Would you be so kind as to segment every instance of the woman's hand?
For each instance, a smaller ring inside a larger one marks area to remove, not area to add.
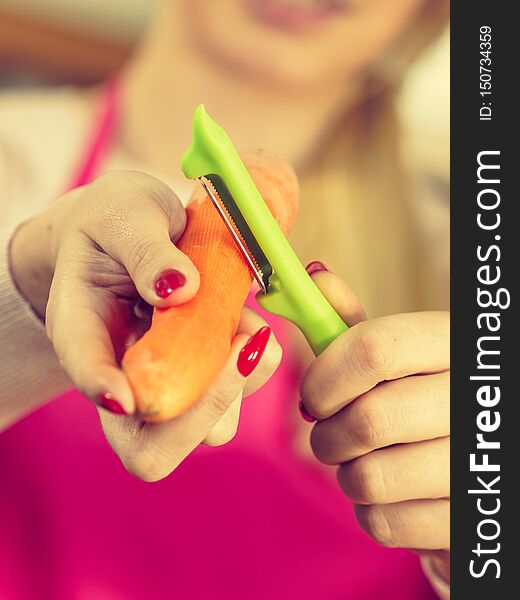
[[[11,262],[17,284],[39,314],[44,315],[47,332],[62,366],[76,387],[96,403],[130,415],[135,409],[133,395],[126,378],[118,366],[126,347],[136,341],[149,326],[152,306],[167,307],[187,301],[197,292],[200,276],[189,258],[176,248],[174,242],[182,235],[186,222],[185,210],[170,188],[155,178],[136,172],[116,172],[102,176],[90,185],[75,190],[62,197],[45,212],[22,227],[12,241]],[[43,263],[51,275],[37,278],[31,276]],[[50,232],[44,244],[43,239],[46,231]]]
[[[258,366],[248,379],[237,370],[237,360],[241,350],[255,333],[266,324],[251,311],[244,311],[228,362],[219,378],[196,406],[173,422],[159,426],[145,425],[136,418],[119,416],[134,413],[135,403],[131,388],[119,365],[126,348],[137,340],[150,325],[152,307],[165,307],[180,304],[192,298],[199,287],[199,274],[189,258],[174,246],[184,231],[186,220],[184,208],[170,188],[155,178],[141,173],[121,171],[104,175],[91,184],[67,193],[42,214],[21,226],[14,236],[11,245],[11,266],[18,288],[45,322],[48,334],[63,367],[75,386],[98,405],[119,414],[116,418],[100,410],[108,439],[127,467],[143,479],[154,480],[165,476],[192,450],[204,440],[211,444],[223,443],[232,437],[236,429],[241,397],[261,386],[272,374],[281,359],[281,349],[271,335],[263,356],[259,347],[256,356]],[[263,334],[264,347],[269,337]]]
[[[256,391],[272,376],[281,359],[281,349],[272,334],[262,357],[262,345],[265,341],[265,322],[254,312],[246,308],[243,312],[239,328],[226,364],[217,379],[198,402],[180,416],[161,424],[147,424],[134,417],[122,418],[100,410],[101,421],[108,440],[128,470],[138,477],[147,481],[156,481],[165,477],[175,469],[190,452],[202,442],[213,446],[227,443],[236,432],[242,398]],[[242,363],[249,358],[253,372],[245,378],[237,368],[238,361]]]
[[[361,527],[380,544],[426,551],[444,551],[450,548],[449,525],[450,497],[449,474],[450,416],[449,411],[449,314],[444,312],[424,312],[389,316],[357,323],[329,346],[311,365],[302,384],[302,399],[306,411],[318,420],[311,433],[311,444],[316,457],[325,464],[339,465],[337,473],[339,483],[345,494],[354,502],[356,515]],[[359,305],[336,291],[344,284],[332,274],[320,271],[313,277],[346,320],[352,322],[352,312],[360,315]]]

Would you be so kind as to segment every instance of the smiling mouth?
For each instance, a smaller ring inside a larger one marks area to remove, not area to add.
[[[248,6],[256,17],[269,24],[287,30],[299,32],[307,32],[312,30],[351,8],[349,0],[245,0]]]

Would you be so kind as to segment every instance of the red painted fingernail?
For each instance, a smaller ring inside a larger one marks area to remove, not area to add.
[[[302,400],[300,400],[299,405],[298,405],[300,413],[303,419],[308,422],[315,422],[316,418],[311,415],[306,409],[304,404]]]
[[[102,407],[111,412],[115,414],[122,415],[127,415],[127,412],[123,408],[119,402],[113,398],[113,397],[110,393],[100,394],[99,399]]]
[[[325,264],[320,261],[312,261],[305,268],[308,274],[311,275],[317,272],[324,271],[328,272],[329,270]]]
[[[263,355],[271,334],[271,329],[267,326],[265,326],[260,329],[252,336],[241,350],[238,357],[237,364],[238,370],[242,376],[247,377],[255,369]]]
[[[166,298],[175,290],[184,286],[186,282],[186,276],[176,269],[172,269],[163,272],[160,274],[155,283],[155,293],[161,298]]]

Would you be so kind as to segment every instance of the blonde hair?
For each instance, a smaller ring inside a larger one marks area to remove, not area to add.
[[[449,13],[449,0],[427,0],[410,31],[397,50],[364,79],[359,101],[343,118],[311,164],[306,167],[302,180],[302,206],[292,240],[303,261],[319,259],[330,263],[330,268],[347,279],[371,316],[433,307],[429,304],[431,282],[424,265],[424,257],[407,204],[407,187],[400,156],[398,123],[395,108],[395,101],[401,79],[407,68],[420,53],[444,29]]]

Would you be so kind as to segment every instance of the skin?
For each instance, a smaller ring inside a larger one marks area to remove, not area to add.
[[[313,453],[324,464],[337,465],[337,480],[343,491],[355,504],[356,517],[362,528],[382,545],[403,547],[424,551],[436,551],[438,557],[445,555],[450,546],[449,518],[450,475],[449,471],[450,417],[449,384],[449,312],[423,312],[395,315],[369,320],[352,317],[359,309],[355,300],[346,301],[347,294],[334,294],[330,291],[341,285],[336,276],[329,273],[317,273],[313,277],[344,319],[357,323],[333,342],[309,367],[301,386],[301,396],[308,412],[317,418],[310,437]]]
[[[199,275],[190,260],[171,243],[181,237],[186,221],[184,208],[172,190],[158,179],[142,173],[120,171],[103,175],[93,183],[64,195],[47,210],[19,228],[11,243],[11,268],[20,290],[45,321],[47,332],[62,366],[75,386],[99,406],[99,394],[110,393],[131,416],[135,409],[135,403],[130,386],[118,364],[126,346],[134,342],[150,325],[151,307],[173,306],[189,300],[198,290]],[[203,441],[211,445],[223,444],[232,438],[236,430],[241,399],[257,390],[274,372],[281,358],[281,350],[273,334],[260,362],[249,378],[244,378],[237,369],[238,352],[265,321],[251,311],[244,309],[228,362],[218,381],[209,389],[196,408],[164,426],[143,425],[135,416],[112,418],[100,407],[100,413],[107,437],[126,467],[137,476],[150,482],[167,476],[189,452]],[[186,275],[187,283],[164,300],[155,294],[154,283],[160,273],[174,267]],[[179,435],[179,427],[189,431],[190,435]]]
[[[311,32],[297,34],[268,26],[254,17],[241,0],[203,0],[172,0],[163,4],[145,42],[121,77],[122,107],[119,150],[180,184],[178,172],[174,170],[191,137],[187,116],[202,97],[240,147],[267,147],[298,167],[306,162],[337,118],[353,102],[362,76],[371,71],[413,23],[425,0],[354,0],[352,11]],[[448,315],[439,312],[397,315],[367,321],[352,291],[337,275],[320,272],[312,277],[351,327],[309,366],[300,391],[307,410],[319,419],[311,430],[311,446],[319,461],[337,466],[338,482],[347,497],[352,498],[360,526],[382,545],[406,547],[433,556],[440,572],[447,576],[449,540],[449,474]],[[23,225],[14,236],[11,251],[12,272],[21,291],[42,316],[46,311],[48,331],[63,365],[75,385],[95,400],[99,392],[111,391],[130,413],[134,407],[131,391],[116,363],[121,350],[148,325],[149,311],[133,310],[140,296],[150,305],[175,304],[188,299],[198,288],[198,275],[191,264],[172,244],[182,233],[185,217],[177,198],[159,181],[141,174],[124,175],[113,173],[62,198],[40,216]],[[260,364],[246,382],[235,369],[237,352],[264,323],[257,315],[245,310],[228,364],[208,393],[188,413],[164,425],[143,426],[133,417],[119,417],[100,410],[104,432],[125,466],[143,480],[156,480],[168,475],[199,442],[222,443],[234,436],[241,398],[263,385],[280,361],[280,346],[272,339]],[[164,301],[153,295],[151,285],[163,267],[182,269],[187,277],[187,285]],[[124,335],[114,336],[114,323]],[[143,213],[148,226],[143,232]]]
[[[414,21],[425,0],[352,0],[352,10],[335,17],[314,31],[304,34],[297,34],[266,25],[247,9],[246,0],[164,0],[143,45],[122,76],[122,144],[131,155],[175,177],[171,164],[177,165],[191,138],[190,122],[186,117],[202,99],[240,148],[267,148],[298,168],[311,158],[322,138],[335,128],[337,121],[357,99],[361,81],[383,61]]]
[[[234,0],[222,0],[217,3],[212,0],[189,0],[181,3],[189,13],[191,28],[190,32],[200,50],[211,55],[215,61],[268,85],[304,92],[325,86],[329,89],[337,85],[338,75],[346,76],[351,79],[379,57],[395,43],[395,33],[411,20],[421,6],[417,0],[345,0],[348,10],[338,13],[322,28],[310,29],[301,33],[270,26],[261,20],[252,18],[247,2],[238,2]],[[233,25],[233,35],[229,35],[230,21]],[[253,45],[251,39],[261,42]],[[263,52],[258,52],[258,47],[262,47]]]

